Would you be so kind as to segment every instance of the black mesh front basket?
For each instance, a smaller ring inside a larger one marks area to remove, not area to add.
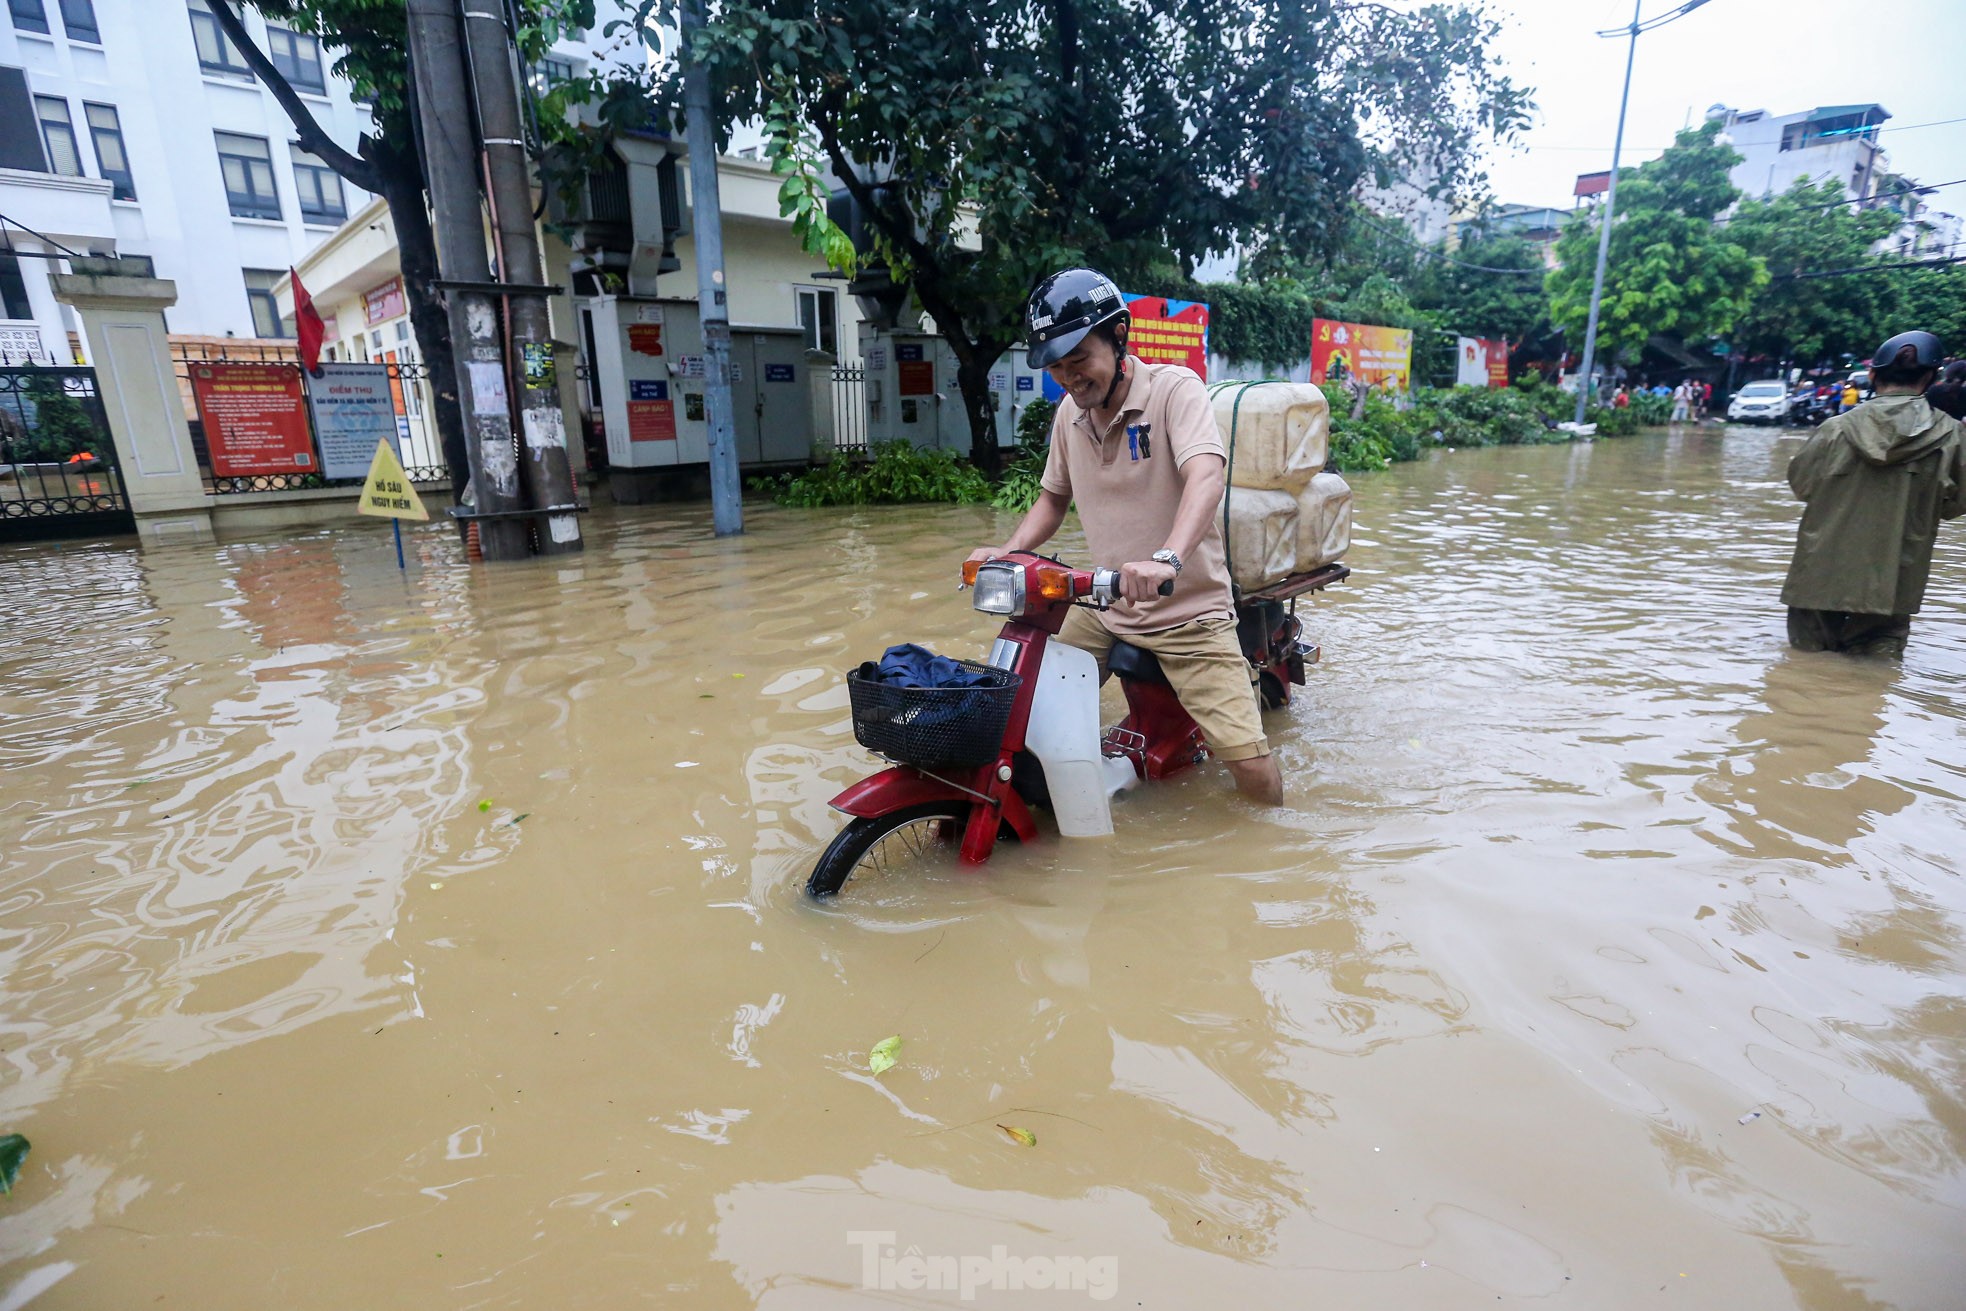
[[[926,769],[974,768],[996,760],[1021,679],[1015,674],[971,662],[959,662],[987,680],[985,685],[967,688],[909,688],[881,682],[856,669],[847,675],[855,737],[862,746],[896,761]]]

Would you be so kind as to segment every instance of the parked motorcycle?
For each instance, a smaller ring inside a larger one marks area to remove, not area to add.
[[[1111,797],[1142,780],[1165,779],[1204,760],[1208,753],[1201,732],[1177,699],[1154,654],[1121,640],[1114,644],[1107,665],[1123,686],[1129,712],[1120,723],[1101,732],[1098,662],[1086,651],[1053,641],[1074,604],[1104,611],[1121,599],[1119,571],[1108,568],[1080,570],[1036,553],[1017,553],[963,570],[975,610],[1006,619],[985,664],[966,664],[978,683],[969,687],[904,687],[882,682],[864,668],[847,677],[856,740],[891,761],[891,767],[853,785],[830,803],[852,819],[817,861],[806,886],[811,896],[831,897],[862,871],[897,872],[895,867],[954,850],[966,865],[986,862],[1001,836],[1028,842],[1038,836],[1032,808],[1049,808],[1063,837],[1100,837],[1113,833]],[[1304,641],[1294,602],[1350,576],[1343,564],[1330,564],[1238,598],[1238,636],[1266,709],[1285,705],[1320,651]]]
[[[1837,412],[1837,400],[1833,395],[1819,394],[1819,389],[1809,388],[1790,393],[1786,420],[1790,426],[1817,426]]]

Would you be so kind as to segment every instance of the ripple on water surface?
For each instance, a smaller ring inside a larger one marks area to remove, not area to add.
[[[124,544],[0,549],[0,999],[0,1124],[36,1141],[0,1228],[0,1305],[564,1306],[856,1304],[891,1232],[895,1256],[1052,1258],[1138,1303],[1448,1307],[1531,1300],[1569,1307],[1941,1307],[1956,1298],[1966,1125],[1958,834],[1965,830],[1966,548],[1949,529],[1903,666],[1788,654],[1776,599],[1796,516],[1780,475],[1794,437],[1708,430],[1557,448],[1460,453],[1360,479],[1352,580],[1305,610],[1326,660],[1271,731],[1293,795],[1275,812],[1230,799],[1214,770],[1125,796],[1113,840],[1002,847],[989,867],[870,887],[815,908],[799,884],[840,821],[826,802],[869,764],[852,740],[840,671],[899,639],[967,653],[990,635],[953,589],[952,562],[1009,525],[983,508],[752,513],[746,538],[716,541],[699,506],[599,509],[582,557],[469,569],[438,526],[412,531],[408,577],[371,525],[143,554]],[[876,1078],[867,1050],[900,1035],[900,1064]],[[890,1289],[902,1305],[956,1304],[956,1294]]]

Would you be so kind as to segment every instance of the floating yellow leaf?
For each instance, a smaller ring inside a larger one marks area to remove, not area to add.
[[[871,1049],[869,1057],[869,1068],[872,1074],[879,1076],[896,1064],[898,1052],[902,1044],[902,1040],[898,1035],[889,1037],[879,1042]]]
[[[1037,1141],[1035,1134],[1023,1128],[1006,1125],[1000,1123],[995,1126],[1024,1147],[1036,1147]]]

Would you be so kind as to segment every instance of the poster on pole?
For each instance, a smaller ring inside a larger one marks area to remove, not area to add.
[[[1412,331],[1383,326],[1314,319],[1311,358],[1311,379],[1312,383],[1341,382],[1356,376],[1368,386],[1396,392],[1407,391],[1411,365]]]
[[[1508,386],[1509,347],[1506,340],[1497,340],[1460,337],[1457,341],[1457,368],[1456,385],[1492,388]]]
[[[214,476],[223,477],[317,472],[304,404],[300,369],[296,365],[215,362],[190,365],[192,391],[201,417]]]
[[[328,479],[365,478],[369,472],[377,442],[386,440],[400,460],[400,429],[387,365],[330,363],[320,366],[319,376],[308,379],[307,396],[321,455],[321,473]]]

